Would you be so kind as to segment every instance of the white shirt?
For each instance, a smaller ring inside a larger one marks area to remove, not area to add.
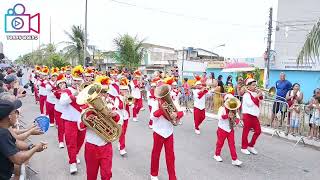
[[[231,130],[229,122],[229,119],[222,119],[222,116],[227,114],[226,113],[225,106],[224,108],[223,106],[219,108],[218,113],[218,119],[219,117],[218,123],[218,127],[222,129],[227,132],[230,132]],[[237,112],[236,116],[239,120],[240,117]]]
[[[128,120],[129,118],[129,113],[126,109],[126,107],[123,107],[123,109],[119,109],[119,104],[122,102],[123,103],[125,97],[120,95],[118,96],[120,97],[115,98],[114,106],[117,108],[117,111],[120,116],[123,120]]]
[[[136,99],[140,99],[141,97],[141,93],[140,88],[136,88],[134,84],[133,79],[130,83],[130,84],[132,91],[131,95]]]
[[[47,96],[47,92],[46,88],[41,86],[42,83],[40,79],[37,83],[37,84],[39,88],[39,95],[46,96]],[[45,80],[42,82],[45,84],[48,82]]]
[[[59,102],[63,107],[63,111],[60,113],[62,113],[61,117],[62,119],[70,121],[75,122],[79,121],[81,118],[81,113],[70,104],[72,101],[67,93],[62,93],[60,98]],[[70,89],[71,91],[71,88]]]
[[[152,107],[152,111],[150,116],[153,121],[153,123],[152,127],[153,131],[160,135],[161,136],[165,138],[167,138],[171,135],[173,134],[173,126],[171,122],[167,120],[164,116],[161,115],[160,117],[154,117],[153,113],[157,110],[159,109],[158,103]]]
[[[115,82],[109,85],[108,94],[109,94],[115,97],[119,95],[117,90],[116,89],[112,84],[116,83]],[[120,85],[118,83],[115,84]]]
[[[151,94],[150,89],[148,92],[147,90],[147,95],[148,105],[152,107],[153,105],[158,103],[156,99],[152,98],[150,98]]]
[[[205,95],[200,98],[199,97],[198,93],[201,91],[199,89],[195,89],[194,91],[193,89],[194,103],[194,107],[199,108],[197,109],[201,110],[205,109]]]
[[[87,128],[86,131],[86,138],[85,136],[86,142],[87,142],[94,145],[99,146],[103,146],[107,144],[108,142],[103,139],[92,130],[93,129]]]
[[[257,93],[253,92],[251,92],[250,91],[248,92],[244,93],[243,97],[242,108],[242,113],[245,114],[249,114],[254,116],[259,117],[260,111],[259,107],[253,102],[249,93],[250,92],[252,94],[253,97],[257,97]]]
[[[47,97],[46,101],[50,103],[51,104],[55,104],[57,103],[57,99],[52,91],[52,87],[49,83],[49,81],[46,85],[46,91]],[[50,82],[53,86],[54,82],[51,81]]]

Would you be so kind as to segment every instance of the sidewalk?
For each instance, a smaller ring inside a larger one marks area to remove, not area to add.
[[[301,144],[305,143],[305,145],[307,145],[320,148],[320,143],[319,141],[311,140],[306,137],[302,136],[293,136],[289,134],[286,137],[285,132],[268,127],[262,126],[261,129],[263,133],[289,140],[290,141],[294,142],[295,143],[294,147],[295,146],[300,143]],[[212,119],[218,120],[218,115],[213,113],[210,113],[206,112],[206,117],[208,117]],[[181,107],[181,109],[185,111],[185,107]],[[193,113],[193,108],[191,108],[190,109]]]

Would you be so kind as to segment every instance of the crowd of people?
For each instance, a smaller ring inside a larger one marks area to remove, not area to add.
[[[26,89],[22,86],[21,76],[22,78],[22,69],[16,70],[18,68],[9,68],[0,70],[0,165],[0,179],[10,179],[13,175],[13,179],[20,179],[20,169],[21,165],[28,162],[29,160],[35,153],[40,152],[47,148],[47,142],[40,142],[36,144],[31,144],[33,143],[27,141],[28,138],[33,135],[39,135],[43,134],[40,128],[35,125],[34,124],[27,128],[20,129],[20,125],[19,121],[21,113],[22,102],[20,99],[26,96]]]
[[[76,174],[78,170],[77,166],[80,162],[79,153],[83,143],[87,180],[96,180],[100,168],[101,179],[112,179],[112,141],[116,140],[120,156],[128,156],[126,149],[126,134],[130,117],[134,123],[139,121],[140,111],[144,110],[143,100],[146,100],[149,108],[150,118],[148,124],[149,128],[153,130],[153,146],[151,155],[150,176],[152,180],[158,180],[159,163],[162,147],[164,146],[169,180],[177,179],[175,171],[174,134],[173,126],[181,126],[186,113],[193,111],[194,134],[201,135],[200,129],[205,117],[206,111],[210,110],[218,115],[217,139],[215,152],[213,157],[217,162],[222,162],[221,151],[225,140],[227,138],[233,165],[239,166],[243,163],[238,158],[234,138],[234,127],[242,121],[243,126],[241,152],[247,155],[258,154],[255,144],[261,132],[261,127],[259,118],[261,101],[265,99],[265,93],[257,87],[257,82],[253,77],[249,76],[245,79],[239,76],[234,86],[232,79],[230,75],[224,83],[220,74],[216,80],[214,73],[198,75],[194,75],[194,82],[191,86],[188,78],[184,78],[184,82],[180,83],[177,68],[168,73],[156,72],[151,76],[143,75],[140,70],[130,71],[125,68],[121,69],[111,68],[106,72],[102,72],[90,67],[85,68],[81,66],[56,68],[49,68],[45,66],[35,66],[29,77],[29,86],[42,116],[48,116],[50,120],[50,127],[57,127],[57,147],[63,150],[66,146],[70,174]],[[0,74],[1,82],[0,107],[0,162],[7,164],[0,167],[0,178],[9,180],[13,173],[17,178],[19,166],[24,163],[36,152],[40,152],[47,148],[47,143],[30,144],[23,142],[31,135],[40,135],[44,133],[35,125],[23,130],[19,130],[17,118],[20,113],[19,109],[22,105],[20,99],[26,96],[26,90],[21,81],[23,73],[10,68]],[[280,80],[275,83],[276,97],[273,104],[271,127],[283,122],[283,117],[288,116],[288,125],[292,134],[297,134],[300,121],[299,116],[301,109],[300,105],[303,101],[303,94],[298,83],[291,84],[286,78],[284,73],[280,73]],[[89,121],[92,117],[96,120],[102,117],[91,109],[96,108],[88,99],[96,90],[96,84],[100,89],[98,97],[104,102],[104,109],[98,108],[105,117],[117,124],[119,128],[106,133],[111,133],[117,139],[107,140],[97,129],[96,125],[90,125]],[[306,106],[310,111],[310,138],[319,138],[320,112],[320,89],[316,89],[312,98]],[[248,141],[249,132],[253,129],[253,137]],[[277,114],[282,114],[279,120]],[[189,105],[192,100],[193,108]],[[185,111],[180,107],[185,106]]]

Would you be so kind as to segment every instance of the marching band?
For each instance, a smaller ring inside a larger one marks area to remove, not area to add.
[[[69,66],[49,69],[45,66],[36,66],[34,70],[35,76],[34,83],[35,101],[40,103],[40,113],[50,117],[50,126],[57,126],[58,134],[58,147],[62,149],[66,146],[69,159],[70,173],[74,175],[77,171],[77,165],[80,161],[78,155],[83,144],[85,144],[85,159],[87,180],[96,180],[100,168],[100,175],[103,180],[112,179],[112,142],[117,141],[118,149],[121,156],[127,155],[126,146],[126,136],[130,117],[137,123],[139,114],[143,106],[143,98],[141,90],[144,86],[142,79],[142,73],[138,70],[134,71],[132,81],[128,79],[126,72],[119,73],[117,69],[112,69],[109,76],[90,67],[84,69],[81,65],[73,67]],[[152,180],[158,180],[159,161],[162,148],[164,145],[169,180],[176,180],[174,144],[174,126],[181,125],[184,114],[179,104],[179,97],[181,92],[174,77],[168,77],[160,73],[154,73],[150,84],[151,88],[147,92],[147,102],[150,114],[149,126],[153,131],[153,144],[151,158],[150,176]],[[233,165],[239,166],[243,163],[237,158],[234,136],[234,126],[240,122],[239,110],[241,109],[244,126],[243,131],[241,152],[249,155],[258,153],[254,146],[257,139],[261,132],[259,121],[259,103],[263,98],[263,93],[256,90],[256,81],[249,77],[245,82],[246,87],[242,104],[237,98],[230,94],[224,95],[224,104],[220,108],[218,114],[218,123],[216,149],[213,157],[216,161],[221,162],[221,150],[227,138]],[[194,132],[200,136],[200,127],[205,118],[205,95],[210,91],[197,75],[193,91],[194,101]],[[252,140],[248,143],[248,135],[251,128],[255,129]],[[132,107],[132,114],[129,112]]]

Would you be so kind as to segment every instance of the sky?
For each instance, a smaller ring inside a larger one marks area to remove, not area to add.
[[[187,0],[88,0],[88,36],[89,44],[97,46],[100,50],[115,50],[113,39],[117,37],[121,34],[127,33],[133,36],[137,35],[139,39],[145,39],[145,42],[181,49],[184,47],[190,47],[201,48],[212,51],[226,57],[261,57],[266,48],[267,25],[270,7],[274,7],[274,18],[276,18],[277,6],[277,0],[199,0],[195,1]],[[72,25],[80,25],[84,28],[85,0],[0,0],[0,39],[4,46],[4,53],[9,59],[14,60],[19,56],[38,48],[40,44],[46,44],[50,42],[50,16],[51,20],[52,43],[58,44],[58,48],[62,48],[66,45],[60,42],[69,41],[64,31],[70,31]],[[11,8],[18,3],[24,4],[27,13],[32,15],[39,12],[41,17],[41,25],[40,40],[35,41],[15,40],[7,40],[6,36],[9,34],[4,32],[4,16],[9,8]],[[216,47],[224,43],[226,46]]]

